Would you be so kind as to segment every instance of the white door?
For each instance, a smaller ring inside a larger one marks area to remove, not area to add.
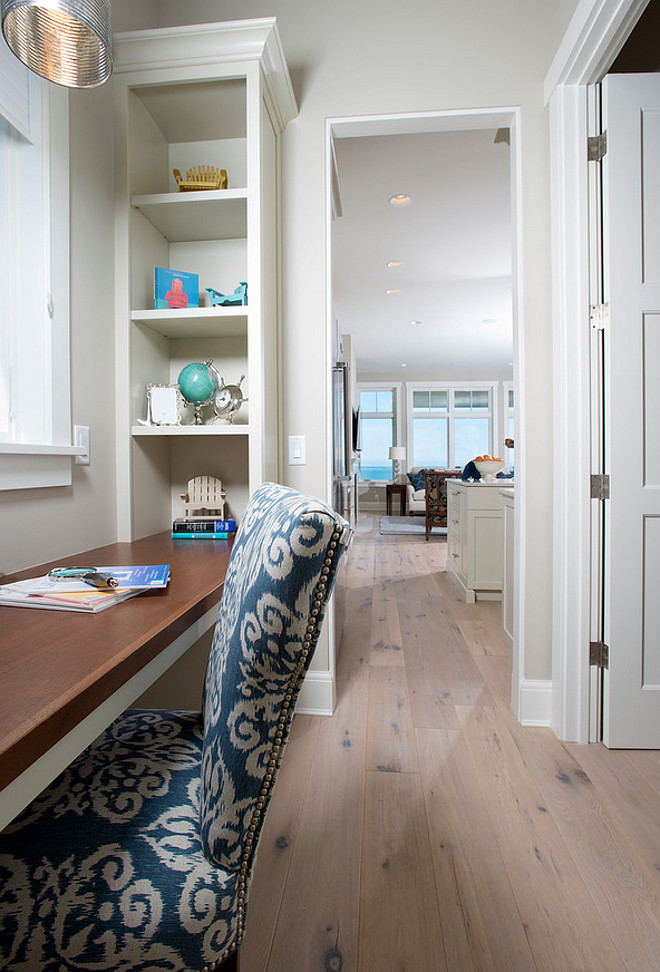
[[[660,75],[609,75],[602,85],[603,127],[607,133],[607,151],[603,161],[603,258],[604,298],[609,306],[609,321],[604,332],[604,462],[611,481],[610,499],[605,502],[604,639],[609,646],[609,667],[603,678],[603,740],[608,747],[660,748]]]

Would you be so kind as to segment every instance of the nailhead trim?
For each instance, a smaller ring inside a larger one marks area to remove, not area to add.
[[[281,764],[283,744],[288,735],[293,714],[292,702],[302,686],[306,664],[314,638],[318,633],[318,617],[323,608],[327,587],[327,580],[342,533],[341,528],[335,528],[328,546],[330,552],[324,560],[320,578],[317,584],[299,660],[290,678],[275,732],[275,741],[270,752],[267,772],[249,825],[238,873],[237,910],[237,931],[235,943],[224,951],[219,958],[209,965],[204,967],[203,972],[213,972],[241,943],[244,935],[247,891],[247,877],[252,858],[256,834],[273,785],[276,778],[276,770]]]

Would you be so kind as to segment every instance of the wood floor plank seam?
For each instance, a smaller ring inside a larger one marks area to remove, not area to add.
[[[489,600],[467,605],[445,570],[446,542],[437,538],[382,536],[375,529],[357,531],[338,590],[344,627],[336,666],[337,706],[333,717],[320,717],[313,747],[304,734],[286,753],[265,826],[248,916],[241,972],[509,972],[660,972],[660,753],[610,752],[601,747],[560,743],[551,730],[520,726],[511,710],[511,647],[501,628],[501,604]],[[287,826],[290,845],[279,852],[274,844]]]

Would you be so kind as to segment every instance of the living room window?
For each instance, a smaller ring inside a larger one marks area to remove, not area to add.
[[[360,440],[361,444],[360,475],[361,480],[391,481],[393,472],[392,460],[389,459],[389,449],[395,442],[397,388],[392,386],[360,385],[359,390],[360,414]]]
[[[477,455],[491,452],[494,435],[494,386],[490,383],[463,383],[456,385],[445,383],[429,383],[425,385],[408,384],[409,467],[434,467],[445,468],[462,467]]]

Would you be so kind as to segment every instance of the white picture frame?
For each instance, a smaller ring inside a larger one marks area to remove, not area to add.
[[[181,425],[181,402],[179,388],[175,385],[162,385],[154,384],[147,387],[148,410],[148,420],[149,424],[160,426],[165,425]]]

